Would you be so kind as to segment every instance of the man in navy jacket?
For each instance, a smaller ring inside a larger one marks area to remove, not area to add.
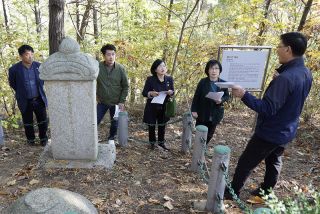
[[[28,45],[22,45],[18,50],[21,60],[21,61],[15,64],[9,68],[9,82],[10,86],[14,89],[17,102],[19,108],[21,112],[28,144],[31,145],[35,145],[35,135],[33,125],[33,114],[34,112],[38,123],[40,143],[43,146],[45,146],[47,142],[47,114],[46,110],[47,102],[46,96],[43,88],[44,82],[39,79],[39,70],[40,63],[33,61],[33,55],[34,51],[32,47]]]
[[[239,86],[234,87],[232,90],[233,95],[240,98],[245,105],[258,113],[257,122],[254,133],[239,159],[232,182],[232,187],[238,196],[240,191],[251,172],[258,164],[264,160],[266,167],[264,179],[259,188],[251,192],[252,195],[257,195],[261,196],[262,189],[266,195],[270,189],[273,189],[277,182],[281,170],[282,162],[281,158],[288,143],[291,142],[296,135],[299,119],[305,100],[309,93],[312,83],[312,73],[304,66],[304,61],[302,57],[307,47],[307,39],[301,33],[295,32],[291,32],[280,35],[280,42],[277,48],[277,54],[281,65],[277,70],[277,74],[268,86],[262,99],[257,98]],[[226,192],[226,198],[230,198],[229,192]]]

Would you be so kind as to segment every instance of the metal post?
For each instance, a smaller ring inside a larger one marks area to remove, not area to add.
[[[128,144],[128,113],[126,112],[119,112],[118,117],[118,141],[120,146],[122,147],[126,147]]]
[[[206,126],[202,125],[198,125],[196,128],[195,141],[193,149],[193,153],[191,167],[191,171],[198,172],[202,169],[199,167],[201,167],[205,160],[205,155],[204,157],[205,152],[206,142],[208,129]]]
[[[192,117],[191,112],[188,112],[183,115],[183,128],[182,137],[181,150],[183,154],[186,154],[190,152],[192,140]]]
[[[225,185],[224,172],[222,166],[227,172],[228,164],[229,166],[230,153],[231,149],[227,146],[219,145],[215,147],[214,146],[213,162],[212,160],[211,172],[210,176],[208,189],[207,200],[206,209],[214,213],[221,213],[221,212],[223,208],[223,200]]]

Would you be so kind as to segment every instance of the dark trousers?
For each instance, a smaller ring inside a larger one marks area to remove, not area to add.
[[[265,141],[255,135],[253,135],[239,159],[235,172],[232,183],[232,187],[238,196],[242,187],[243,187],[246,180],[252,171],[261,161],[265,160],[266,169],[265,172],[264,180],[260,187],[261,188],[266,191],[271,188],[275,186],[279,177],[282,165],[282,155],[285,149],[283,145],[272,144],[272,143]]]
[[[109,134],[108,140],[113,140],[116,134],[117,134],[117,130],[118,122],[117,120],[113,118],[115,113],[115,105],[108,105],[100,103],[98,103],[97,106],[97,124],[99,125],[104,116],[109,109],[109,113],[111,122]]]
[[[204,122],[197,120],[196,121],[196,126],[199,125],[203,125],[207,127],[208,129],[206,144],[208,144],[210,140],[211,140],[216,129],[216,126],[218,125],[211,123],[213,122],[207,121],[209,122]]]
[[[156,119],[158,126],[158,142],[160,143],[164,143],[165,129],[165,124],[164,109],[160,108],[162,109],[157,109],[155,113],[156,115]],[[153,125],[148,125],[149,137],[149,141],[150,143],[154,143],[157,141],[156,138],[155,130],[156,128],[156,124],[151,124]]]
[[[22,117],[24,125],[25,133],[26,136],[29,143],[30,142],[31,143],[35,141],[35,135],[33,123],[33,113],[35,113],[36,119],[38,124],[39,134],[40,141],[46,141],[47,139],[47,133],[48,125],[46,108],[44,103],[40,97],[28,101],[27,107],[26,111],[22,113]]]

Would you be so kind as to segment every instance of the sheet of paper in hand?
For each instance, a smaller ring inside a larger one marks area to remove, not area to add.
[[[221,101],[221,99],[224,93],[223,91],[219,92],[210,92],[205,96],[208,98],[212,99],[216,101]]]
[[[116,119],[117,119],[120,111],[119,106],[120,105],[115,105],[115,113],[113,118]]]
[[[159,95],[153,98],[151,102],[152,103],[163,104],[167,94],[166,95],[166,91],[163,91],[159,92]]]
[[[220,88],[233,88],[236,84],[233,82],[216,82],[215,85],[216,85]]]

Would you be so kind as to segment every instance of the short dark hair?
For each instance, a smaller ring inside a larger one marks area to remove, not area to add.
[[[114,45],[110,44],[107,44],[103,46],[100,51],[101,51],[101,52],[104,56],[107,50],[112,50],[116,52],[116,47]]]
[[[19,47],[18,50],[19,55],[21,56],[27,51],[32,51],[30,52],[34,53],[34,51],[32,47],[28,45],[23,45]]]
[[[282,42],[285,46],[290,46],[293,54],[295,56],[301,56],[305,53],[307,46],[307,40],[305,36],[302,33],[298,32],[291,32],[280,35],[280,38]]]
[[[162,63],[166,63],[164,61],[160,59],[156,59],[153,63],[150,69],[152,75],[155,76],[157,74],[156,71],[157,67]]]
[[[208,74],[210,68],[215,65],[218,65],[219,66],[220,74],[222,71],[222,66],[220,62],[214,59],[212,59],[208,61],[205,68],[205,72],[207,76],[209,76],[209,72]]]

